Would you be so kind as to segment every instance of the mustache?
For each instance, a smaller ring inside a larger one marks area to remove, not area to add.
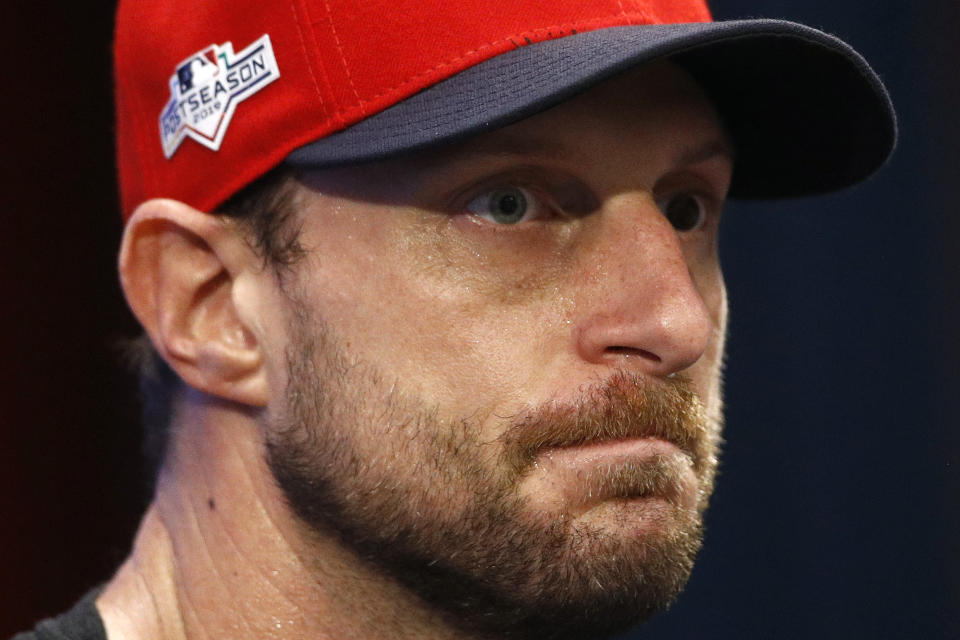
[[[581,391],[579,397],[571,403],[552,403],[525,411],[512,418],[510,427],[499,437],[509,466],[518,475],[524,473],[544,450],[626,439],[654,437],[668,441],[690,456],[697,472],[702,469],[709,454],[708,422],[704,405],[688,377],[679,374],[667,379],[654,381],[635,374],[619,372],[599,385]]]

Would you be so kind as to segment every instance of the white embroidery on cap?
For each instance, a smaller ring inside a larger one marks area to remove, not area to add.
[[[187,136],[214,151],[218,150],[238,104],[275,80],[280,76],[269,35],[265,34],[245,49],[234,55],[232,42],[210,46],[188,57],[179,64],[170,79],[171,98],[162,111],[159,120],[161,141],[165,156],[170,159]]]

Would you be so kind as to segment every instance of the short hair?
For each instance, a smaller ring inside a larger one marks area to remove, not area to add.
[[[293,169],[280,165],[229,198],[213,214],[232,223],[262,260],[265,267],[273,269],[279,279],[306,253],[299,242],[300,226],[293,224],[296,175]],[[159,354],[148,336],[144,333],[123,345],[125,358],[137,376],[143,430],[142,453],[154,479],[164,462],[170,438],[173,403],[177,393],[184,383]]]

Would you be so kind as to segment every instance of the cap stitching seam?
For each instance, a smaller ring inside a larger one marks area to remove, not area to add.
[[[621,16],[626,17],[627,15],[626,11],[623,4],[622,0],[617,0],[617,3],[620,9],[620,12]]]
[[[305,39],[302,29],[300,20],[298,19],[296,7],[296,0],[290,0],[290,7],[299,40],[300,49],[304,57],[305,62],[321,108],[326,113],[328,113],[324,102],[323,95],[316,77],[309,52],[307,51]]]
[[[608,21],[610,17],[604,17],[582,22],[569,22],[522,32],[508,36],[482,45],[441,63],[429,69],[419,72],[396,85],[381,91],[367,99],[359,98],[361,106],[371,102],[414,83],[424,76],[429,75],[442,68],[451,66],[476,54],[509,42],[519,49],[521,45],[516,41],[532,35],[549,34],[554,30],[564,31],[570,29],[598,24]],[[637,24],[650,24],[651,16],[645,12],[635,12],[622,16],[628,20],[636,18],[642,21]],[[346,112],[354,107],[345,107],[338,112]],[[610,26],[632,26],[627,24]]]
[[[334,120],[342,126],[346,126],[348,121],[342,116],[343,108],[338,106],[338,101],[333,88],[334,84],[331,80],[327,66],[322,62],[323,58],[318,56],[319,60],[319,64],[317,71],[322,79],[328,95],[332,104],[332,111],[328,111],[325,121]],[[302,2],[303,11],[307,17],[306,24],[310,26],[310,34],[315,47],[319,50],[320,46],[317,42],[316,28],[320,21],[313,19],[309,8],[306,2]]]
[[[366,116],[366,110],[364,106],[364,102],[360,97],[353,80],[351,72],[343,51],[342,44],[338,34],[330,7],[329,0],[325,0],[324,3],[331,30],[348,82],[356,100],[362,114]]]

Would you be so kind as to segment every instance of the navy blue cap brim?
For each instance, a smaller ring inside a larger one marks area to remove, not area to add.
[[[510,124],[553,106],[617,74],[655,59],[668,57],[687,69],[700,83],[717,108],[736,145],[737,159],[730,196],[745,198],[791,197],[829,192],[860,182],[882,166],[895,146],[897,131],[895,114],[887,90],[865,60],[847,44],[833,36],[800,24],[775,20],[750,20],[708,23],[648,25],[606,28],[523,46],[469,68],[343,130],[298,149],[288,156],[287,164],[303,168],[323,168],[385,159],[463,139]]]

